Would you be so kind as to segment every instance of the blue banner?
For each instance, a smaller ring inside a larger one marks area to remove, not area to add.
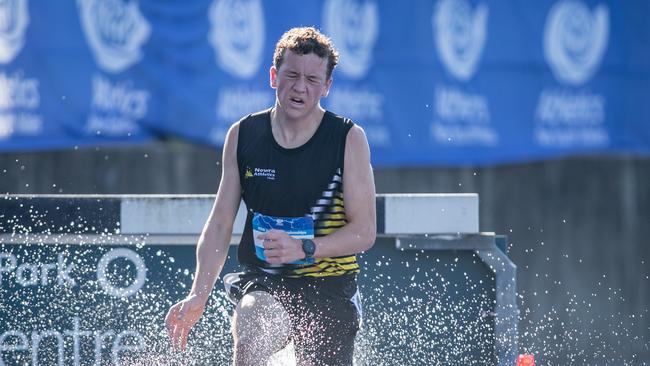
[[[167,134],[221,147],[228,127],[243,115],[272,106],[275,97],[268,80],[275,43],[285,30],[297,26],[316,26],[330,36],[342,55],[329,96],[323,100],[323,106],[364,126],[370,142],[373,162],[377,166],[490,164],[589,154],[650,154],[650,56],[645,45],[650,44],[650,5],[646,1],[580,0],[536,1],[420,0],[404,3],[375,0],[324,0],[316,1],[208,0],[165,2],[150,0],[83,0],[60,2],[10,0],[0,3],[0,152],[143,141]]]

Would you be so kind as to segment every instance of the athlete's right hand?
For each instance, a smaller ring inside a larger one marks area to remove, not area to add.
[[[191,329],[198,321],[202,315],[205,309],[205,301],[195,295],[191,295],[172,306],[169,310],[166,316],[165,321],[167,332],[174,348],[184,351],[187,343],[188,334]]]

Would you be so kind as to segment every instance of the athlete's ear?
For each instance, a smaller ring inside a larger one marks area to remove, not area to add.
[[[276,70],[275,66],[271,66],[269,71],[270,79],[270,84],[271,88],[276,89],[277,87],[277,68]]]
[[[329,93],[330,88],[333,81],[333,78],[331,77],[326,81],[325,86],[325,87],[322,93],[322,97],[327,97]]]

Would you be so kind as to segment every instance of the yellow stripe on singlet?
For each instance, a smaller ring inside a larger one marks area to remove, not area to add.
[[[306,267],[295,269],[292,272],[297,276],[332,276],[341,275],[349,273],[358,273],[360,268],[356,260],[356,256],[349,256],[337,258],[326,258],[318,259],[318,262]]]

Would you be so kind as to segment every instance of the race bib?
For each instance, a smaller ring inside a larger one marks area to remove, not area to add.
[[[277,217],[269,216],[258,213],[254,213],[252,222],[252,226],[256,255],[259,259],[266,262],[267,259],[264,253],[263,241],[257,237],[271,230],[281,230],[285,232],[290,236],[297,239],[314,239],[314,222],[312,216],[296,217]],[[305,259],[289,263],[289,264],[302,265],[309,264]]]

